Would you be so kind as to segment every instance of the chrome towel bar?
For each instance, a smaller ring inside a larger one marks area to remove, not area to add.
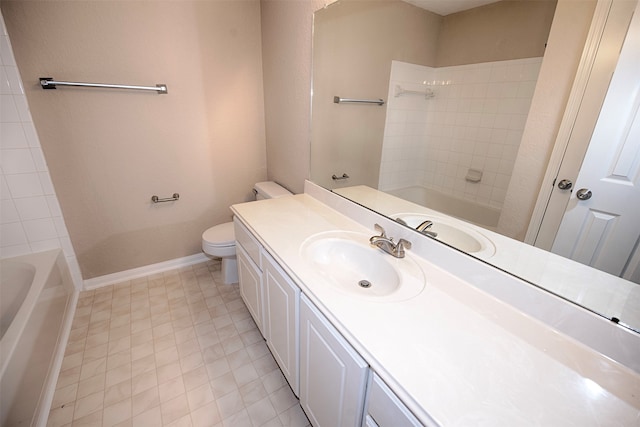
[[[178,193],[175,193],[171,196],[173,197],[165,198],[160,198],[156,195],[154,195],[151,197],[151,201],[154,203],[158,203],[175,201],[179,200],[179,195]]]
[[[332,175],[332,179],[335,180],[341,180],[348,179],[349,177],[349,175],[345,173],[343,173],[342,176],[338,176],[334,174]]]
[[[342,98],[338,96],[334,96],[334,103],[338,104],[343,103],[350,103],[371,104],[376,104],[382,106],[386,102],[382,99],[372,100],[362,99]]]
[[[50,77],[39,77],[40,82],[42,89],[56,89],[56,86],[70,86],[91,87],[106,88],[125,89],[134,90],[155,91],[159,94],[167,94],[168,92],[167,84],[158,84],[155,86],[145,86],[127,85],[113,84],[93,83],[77,82],[57,81]]]

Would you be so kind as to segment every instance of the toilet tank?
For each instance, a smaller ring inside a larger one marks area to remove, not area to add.
[[[259,182],[254,185],[254,191],[256,194],[256,200],[276,198],[288,195],[292,195],[292,193],[287,190],[283,187],[276,183],[272,181],[265,182]]]

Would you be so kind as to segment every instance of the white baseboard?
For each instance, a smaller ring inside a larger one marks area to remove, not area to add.
[[[83,290],[90,290],[142,277],[204,262],[212,259],[202,253],[185,257],[174,259],[163,262],[114,273],[89,279],[83,281]]]

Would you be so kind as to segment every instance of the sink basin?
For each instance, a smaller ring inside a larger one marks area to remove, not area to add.
[[[425,278],[421,269],[409,254],[402,259],[396,258],[369,244],[369,236],[361,233],[338,231],[332,231],[317,234],[307,239],[300,248],[302,257],[323,281],[344,293],[361,298],[383,301],[397,301],[411,298],[417,296],[425,287]]]
[[[434,238],[458,249],[482,258],[489,258],[495,254],[495,246],[490,240],[479,232],[470,227],[465,225],[462,221],[442,216],[416,213],[400,213],[390,216],[394,219],[398,218],[406,222],[409,227],[416,228],[425,220],[430,220],[434,223],[428,230],[439,234]]]

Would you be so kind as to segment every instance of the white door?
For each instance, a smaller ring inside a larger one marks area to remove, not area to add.
[[[627,276],[631,274],[628,266],[639,241],[640,233],[640,117],[638,112],[640,105],[640,19],[640,11],[636,8],[615,71],[585,157],[552,248],[553,252],[618,276]]]

